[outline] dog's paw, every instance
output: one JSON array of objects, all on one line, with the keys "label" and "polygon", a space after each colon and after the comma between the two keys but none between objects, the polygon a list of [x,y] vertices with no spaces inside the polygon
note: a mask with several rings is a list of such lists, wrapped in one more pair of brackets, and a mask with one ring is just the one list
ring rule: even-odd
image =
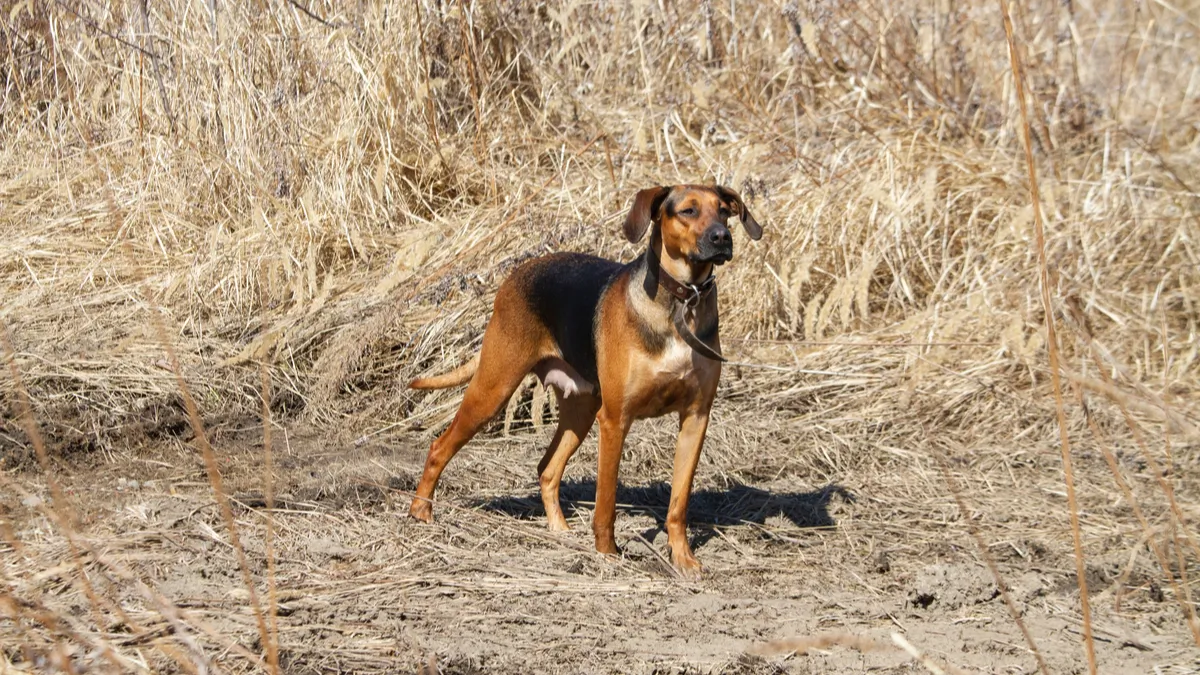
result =
[{"label": "dog's paw", "polygon": [[421,499],[415,499],[410,507],[409,516],[414,519],[429,524],[433,522],[432,504],[429,501]]},{"label": "dog's paw", "polygon": [[695,581],[700,579],[703,575],[704,569],[701,563],[689,552],[681,554],[672,554],[672,565],[682,578]]},{"label": "dog's paw", "polygon": [[598,552],[607,555],[616,556],[620,555],[620,551],[613,537],[610,536],[606,537],[596,537],[595,547]]}]

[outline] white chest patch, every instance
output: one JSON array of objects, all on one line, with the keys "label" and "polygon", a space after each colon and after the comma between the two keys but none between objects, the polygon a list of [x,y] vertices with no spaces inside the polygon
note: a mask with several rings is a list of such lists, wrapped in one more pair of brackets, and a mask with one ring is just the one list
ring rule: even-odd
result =
[{"label": "white chest patch", "polygon": [[656,369],[659,374],[681,377],[691,374],[695,369],[695,351],[680,339],[676,338],[670,341],[667,347],[657,359]]}]

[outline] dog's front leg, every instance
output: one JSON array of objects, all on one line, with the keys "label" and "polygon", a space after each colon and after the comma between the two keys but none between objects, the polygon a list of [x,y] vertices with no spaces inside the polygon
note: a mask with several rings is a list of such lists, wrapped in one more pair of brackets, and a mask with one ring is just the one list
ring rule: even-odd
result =
[{"label": "dog's front leg", "polygon": [[671,493],[666,522],[672,563],[685,576],[698,577],[702,571],[702,566],[693,554],[687,538],[687,511],[695,472],[704,440],[709,419],[708,410],[683,412],[680,416],[680,431],[676,446]]},{"label": "dog's front leg", "polygon": [[598,417],[600,437],[599,442],[599,463],[596,483],[595,510],[593,520],[593,528],[597,552],[608,554],[617,554],[618,550],[615,542],[614,529],[616,498],[619,468],[624,443],[631,421],[623,411],[606,405],[601,410]]}]

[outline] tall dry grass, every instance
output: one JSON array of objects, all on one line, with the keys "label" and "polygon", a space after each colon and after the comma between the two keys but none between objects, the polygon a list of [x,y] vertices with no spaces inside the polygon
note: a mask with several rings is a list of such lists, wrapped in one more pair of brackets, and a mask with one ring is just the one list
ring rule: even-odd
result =
[{"label": "tall dry grass", "polygon": [[[0,318],[13,331],[14,359],[55,458],[89,450],[119,460],[131,445],[178,436],[192,398],[205,419],[258,414],[319,426],[347,439],[437,425],[453,412],[453,393],[414,398],[401,383],[466,357],[478,345],[493,290],[517,261],[551,250],[582,250],[627,260],[637,252],[615,233],[630,194],[649,184],[713,180],[739,189],[769,233],[760,244],[739,241],[737,261],[720,273],[729,352],[747,371],[721,391],[731,404],[752,401],[802,411],[811,397],[836,392],[861,420],[888,418],[894,446],[919,446],[927,430],[945,444],[982,434],[1052,449],[1054,416],[1045,326],[1060,315],[1061,370],[1088,403],[1065,410],[1062,430],[1088,444],[1088,423],[1124,439],[1169,438],[1164,452],[1137,442],[1155,472],[1151,481],[1129,481],[1157,527],[1170,527],[1178,557],[1195,548],[1173,493],[1196,439],[1200,213],[1200,3],[1038,2],[1009,5],[1029,108],[1023,124],[1000,10],[991,2],[645,2],[641,3],[405,2],[397,3],[2,0],[0,14]],[[4,468],[35,466],[20,416],[0,416]],[[161,306],[186,384],[182,393],[155,329],[149,296]],[[20,387],[0,379],[0,409],[14,410]],[[1044,250],[1049,315],[1041,294],[1039,252]],[[1030,201],[1030,168],[1036,168],[1041,210]],[[1044,219],[1044,247],[1034,245],[1034,223]],[[1021,142],[1029,128],[1030,167]]]},{"label": "tall dry grass", "polygon": [[[772,234],[763,245],[744,244],[738,262],[723,274],[730,337],[815,341],[849,331],[880,331],[922,341],[999,342],[966,358],[1000,358],[1037,380],[1042,319],[1013,89],[997,7],[985,4],[817,6],[707,3],[654,6],[491,3],[429,5],[419,17],[411,6],[272,5],[153,2],[143,22],[138,5],[6,3],[2,183],[4,318],[17,328],[18,347],[38,403],[79,421],[58,433],[79,443],[121,431],[145,406],[174,405],[173,388],[146,327],[146,308],[129,294],[135,261],[146,268],[182,343],[187,376],[205,380],[206,413],[255,407],[254,360],[271,363],[278,408],[324,422],[373,419],[414,405],[394,383],[461,353],[480,330],[488,294],[517,259],[552,249],[580,249],[626,258],[635,252],[613,235],[614,219],[638,185],[714,179],[744,191]],[[1172,388],[1194,368],[1195,207],[1196,71],[1187,10],[1102,3],[1020,5],[1015,27],[1027,58],[1037,161],[1043,165],[1048,255],[1057,280],[1056,297],[1078,297],[1103,343],[1119,352],[1136,377]]]}]

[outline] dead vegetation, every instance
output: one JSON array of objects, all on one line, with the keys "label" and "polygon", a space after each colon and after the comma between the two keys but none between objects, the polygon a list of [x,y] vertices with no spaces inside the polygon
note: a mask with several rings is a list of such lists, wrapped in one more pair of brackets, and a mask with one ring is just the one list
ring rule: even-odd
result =
[{"label": "dead vegetation", "polygon": [[[517,606],[537,632],[571,619],[531,600],[607,594],[628,610],[694,592],[774,599],[807,587],[827,589],[787,610],[844,616],[841,623],[730,633],[733,646],[837,631],[780,645],[889,645],[896,629],[912,642],[862,655],[899,670],[904,660],[994,669],[954,650],[984,638],[963,633],[938,646],[913,617],[873,606],[909,591],[932,560],[956,565],[1010,647],[1023,641],[996,594],[1009,588],[1052,672],[1081,667],[1079,604],[1045,326],[1056,321],[1066,431],[1076,466],[1083,576],[1091,583],[1099,657],[1140,670],[1192,661],[1196,560],[1200,251],[1200,4],[1092,1],[1019,3],[1009,7],[1028,108],[1022,116],[997,3],[525,2],[43,2],[0,2],[0,313],[46,454],[35,453],[15,378],[0,378],[3,667],[67,670],[274,670],[290,671],[417,669],[439,650],[442,672],[576,670],[593,657],[617,671],[696,661],[727,672],[779,672],[804,663],[681,653],[664,660],[557,636],[572,656],[551,669],[544,654],[494,657],[448,625],[507,626]],[[553,412],[537,389],[521,395],[472,457],[447,474],[447,524],[425,532],[397,519],[421,451],[458,404],[457,392],[414,395],[402,383],[463,361],[477,348],[496,285],[519,260],[553,250],[580,250],[628,260],[637,252],[615,234],[631,194],[640,186],[712,180],[740,189],[768,234],[758,244],[738,239],[736,261],[721,271],[722,321],[730,357],[700,474],[696,506],[715,580],[698,589],[672,581],[654,553],[671,423],[649,424],[634,435],[623,469],[627,559],[613,564],[591,556],[585,535],[560,537],[541,530],[531,469]],[[279,466],[279,629],[271,628],[268,598],[262,412],[273,417]],[[198,454],[210,437],[245,546],[254,604]],[[588,529],[590,442],[568,473],[575,529]],[[1151,631],[1159,638],[1143,661],[1127,661],[1124,642]],[[367,598],[390,610],[379,621],[347,613]],[[979,575],[960,566],[992,558],[1001,582]],[[1014,646],[1006,664],[1036,668],[1031,648]],[[402,612],[433,633],[404,634]]]}]

